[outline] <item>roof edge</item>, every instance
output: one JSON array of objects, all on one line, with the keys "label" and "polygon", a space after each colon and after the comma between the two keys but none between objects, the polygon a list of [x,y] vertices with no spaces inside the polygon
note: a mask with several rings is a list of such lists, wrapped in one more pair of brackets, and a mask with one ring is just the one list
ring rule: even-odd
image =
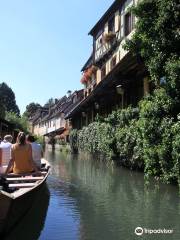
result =
[{"label": "roof edge", "polygon": [[88,35],[94,36],[93,35],[95,32],[98,26],[105,21],[107,17],[108,17],[112,10],[116,8],[117,6],[118,8],[118,4],[119,4],[123,1],[121,0],[115,0],[107,10],[98,21],[94,26],[89,32]]}]

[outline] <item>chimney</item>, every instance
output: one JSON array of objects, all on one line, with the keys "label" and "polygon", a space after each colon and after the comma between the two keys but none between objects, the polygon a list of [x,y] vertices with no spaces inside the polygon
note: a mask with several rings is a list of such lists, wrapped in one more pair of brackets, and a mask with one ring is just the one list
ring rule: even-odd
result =
[{"label": "chimney", "polygon": [[72,92],[73,91],[69,90],[67,92],[67,97],[70,97]]}]

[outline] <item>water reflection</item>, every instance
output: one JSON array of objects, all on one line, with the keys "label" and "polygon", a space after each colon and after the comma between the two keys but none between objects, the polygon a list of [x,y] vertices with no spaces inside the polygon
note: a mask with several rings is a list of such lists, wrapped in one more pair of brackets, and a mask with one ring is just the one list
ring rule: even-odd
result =
[{"label": "water reflection", "polygon": [[46,216],[49,203],[50,194],[46,184],[44,184],[36,195],[36,196],[31,207],[23,218],[19,221],[17,223],[7,236],[3,239],[6,240],[16,240],[14,239],[21,240],[34,240],[38,239],[44,226]]},{"label": "water reflection", "polygon": [[[180,239],[180,200],[176,186],[171,186],[160,184],[158,189],[153,181],[148,189],[145,188],[143,174],[136,172],[131,172],[127,169],[110,166],[107,168],[106,163],[97,161],[84,155],[74,156],[58,153],[52,157],[51,153],[47,154],[53,165],[52,172],[56,181],[49,183],[51,189],[54,189],[54,198],[55,202],[58,198],[63,198],[63,202],[60,202],[63,206],[59,204],[58,208],[66,207],[71,209],[70,216],[66,216],[65,221],[73,217],[76,221],[76,229],[74,238],[66,238],[65,232],[61,235],[61,239],[105,239],[135,239],[134,229],[138,226],[155,229],[160,228],[174,229],[174,234],[170,236],[170,239]],[[140,239],[153,239],[157,236],[146,236]],[[58,229],[55,229],[54,237],[50,239],[57,239]],[[62,220],[59,220],[59,226],[65,226]],[[164,235],[158,235],[158,239],[165,239]]]}]

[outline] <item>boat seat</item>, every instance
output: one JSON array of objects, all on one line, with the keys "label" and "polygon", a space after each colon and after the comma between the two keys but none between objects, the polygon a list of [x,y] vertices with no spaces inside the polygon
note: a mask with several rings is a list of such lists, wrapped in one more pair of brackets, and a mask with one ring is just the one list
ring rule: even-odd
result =
[{"label": "boat seat", "polygon": [[30,177],[17,177],[11,178],[13,177],[9,178],[8,177],[4,179],[6,179],[6,181],[11,181],[9,182],[14,181],[29,181],[34,180],[32,181],[37,180],[42,180],[45,178],[43,177],[34,177],[28,176]]},{"label": "boat seat", "polygon": [[28,188],[33,187],[37,184],[35,183],[17,183],[15,184],[8,184],[8,188]]},{"label": "boat seat", "polygon": [[1,176],[4,178],[8,178],[6,177],[10,178],[21,177],[31,176],[36,177],[40,177],[46,173],[43,171],[42,172],[34,173],[36,172],[30,173],[24,173],[20,174],[10,173],[6,175]]}]

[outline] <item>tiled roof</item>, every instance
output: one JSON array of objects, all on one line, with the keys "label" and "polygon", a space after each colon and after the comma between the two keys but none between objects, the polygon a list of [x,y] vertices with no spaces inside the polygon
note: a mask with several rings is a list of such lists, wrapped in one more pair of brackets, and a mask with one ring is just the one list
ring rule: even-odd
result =
[{"label": "tiled roof", "polygon": [[[69,97],[65,96],[63,97],[54,104],[49,110],[47,109],[46,108],[47,113],[43,118],[42,115],[42,109],[39,109],[34,116],[32,121],[33,123],[37,123],[47,121],[57,116],[62,113],[66,114],[65,115],[81,101],[83,97],[83,89],[81,90],[79,90],[72,93]],[[74,104],[73,101],[73,100],[76,95],[77,96],[77,100]]]}]

